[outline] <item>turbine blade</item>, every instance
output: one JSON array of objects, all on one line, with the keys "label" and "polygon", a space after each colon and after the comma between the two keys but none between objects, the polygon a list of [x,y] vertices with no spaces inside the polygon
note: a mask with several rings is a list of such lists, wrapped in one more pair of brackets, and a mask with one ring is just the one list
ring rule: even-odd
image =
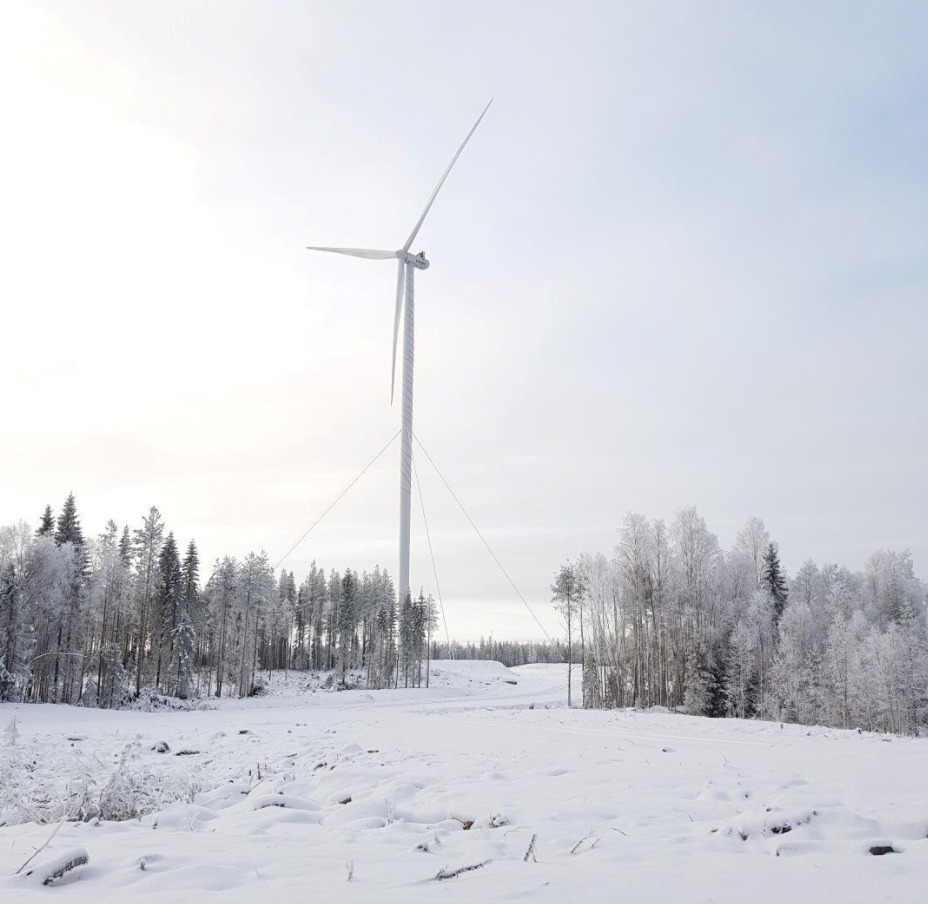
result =
[{"label": "turbine blade", "polygon": [[396,255],[396,251],[391,251],[367,249],[324,247],[319,247],[311,246],[306,249],[311,250],[336,253],[360,258],[380,260],[381,259],[393,259]]},{"label": "turbine blade", "polygon": [[449,174],[452,168],[476,129],[479,125],[493,101],[492,97],[490,101],[486,106],[474,125],[470,130],[435,187],[420,217],[408,239],[403,247],[403,251],[408,252],[430,209],[438,193]]},{"label": "turbine blade", "polygon": [[399,323],[403,302],[405,267],[405,261],[401,259],[398,261],[397,282],[393,343],[393,351],[391,371],[391,406],[394,398],[395,380],[395,372],[397,352]]}]

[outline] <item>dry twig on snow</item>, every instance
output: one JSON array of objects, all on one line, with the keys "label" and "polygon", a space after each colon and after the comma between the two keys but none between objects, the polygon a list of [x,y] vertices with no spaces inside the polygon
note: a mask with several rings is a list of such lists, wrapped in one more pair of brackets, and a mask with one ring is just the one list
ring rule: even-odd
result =
[{"label": "dry twig on snow", "polygon": [[64,823],[63,819],[53,830],[48,838],[43,845],[36,850],[20,867],[16,872],[16,875],[20,874],[31,861],[43,850],[48,846]]},{"label": "dry twig on snow", "polygon": [[[589,831],[571,850],[570,853],[575,854],[585,842],[593,836],[593,831]],[[597,837],[590,847],[591,850],[596,847],[599,842],[599,838]]]},{"label": "dry twig on snow", "polygon": [[461,867],[454,870],[447,870],[443,868],[438,872],[434,878],[439,881],[455,878],[463,873],[479,869],[489,864],[492,860],[486,860],[482,862]]},{"label": "dry twig on snow", "polygon": [[528,862],[530,857],[535,862],[537,862],[537,859],[535,855],[535,845],[537,837],[537,834],[533,834],[528,848],[525,855],[523,859],[524,862]]}]

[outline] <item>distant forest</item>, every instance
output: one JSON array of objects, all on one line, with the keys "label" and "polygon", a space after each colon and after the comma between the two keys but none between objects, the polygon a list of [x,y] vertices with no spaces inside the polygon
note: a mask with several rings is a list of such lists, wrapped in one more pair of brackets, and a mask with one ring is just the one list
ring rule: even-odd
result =
[{"label": "distant forest", "polygon": [[761,519],[750,518],[726,551],[694,508],[685,508],[670,525],[632,513],[626,517],[614,555],[590,554],[559,568],[552,590],[566,627],[570,660],[582,669],[582,705],[595,708],[661,705],[699,715],[750,717],[917,735],[928,727],[928,633],[926,629],[926,585],[915,576],[910,552],[878,551],[870,557],[862,573],[837,565],[805,561],[791,579],[782,568],[777,547]]},{"label": "distant forest", "polygon": [[57,515],[47,506],[35,531],[23,522],[0,529],[0,700],[119,707],[145,691],[183,697],[253,694],[260,671],[278,669],[329,671],[341,685],[360,669],[370,688],[427,686],[429,659],[494,659],[511,666],[537,662],[567,662],[582,699],[575,700],[568,680],[570,703],[594,708],[663,706],[699,715],[749,717],[914,734],[928,730],[928,629],[925,584],[916,577],[910,552],[876,551],[859,574],[839,565],[805,562],[791,578],[781,566],[778,549],[761,519],[749,518],[730,550],[724,550],[693,507],[682,510],[669,526],[633,513],[626,517],[613,555],[586,554],[558,569],[551,592],[565,627],[565,641],[523,642],[482,638],[479,643],[448,642],[437,635],[436,605],[423,591],[399,604],[391,577],[385,570],[326,572],[314,563],[299,583],[291,570],[276,574],[264,552],[216,559],[202,587],[196,542],[179,545],[154,506],[134,529],[109,522],[100,536],[85,538],[72,494]]},{"label": "distant forest", "polygon": [[85,537],[72,494],[56,516],[48,505],[35,532],[24,522],[0,528],[0,700],[67,703],[114,708],[146,690],[183,698],[205,695],[247,695],[253,692],[260,669],[332,670],[337,680],[345,683],[349,670],[364,669],[368,688],[419,686],[428,679],[429,642],[437,622],[434,601],[423,593],[398,605],[392,578],[379,568],[360,574],[350,569],[326,572],[314,564],[298,586],[293,571],[276,574],[265,553],[249,553],[242,561],[228,556],[216,561],[201,589],[199,554],[194,540],[180,546],[153,506],[134,530],[109,522],[99,537]]}]

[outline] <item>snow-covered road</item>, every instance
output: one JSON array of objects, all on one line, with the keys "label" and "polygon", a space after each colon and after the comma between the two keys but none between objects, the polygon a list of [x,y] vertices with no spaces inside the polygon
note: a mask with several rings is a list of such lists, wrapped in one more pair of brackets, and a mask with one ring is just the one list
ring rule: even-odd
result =
[{"label": "snow-covered road", "polygon": [[[224,701],[219,709],[187,713],[117,713],[48,706],[0,706],[0,730],[16,715],[20,737],[13,747],[0,740],[0,755],[15,763],[19,793],[98,796],[148,782],[147,792],[171,795],[192,785],[202,789],[192,802],[171,804],[137,821],[66,823],[30,867],[83,847],[90,862],[46,889],[34,877],[0,878],[0,902],[29,902],[49,895],[74,902],[141,900],[183,902],[207,898],[231,902],[328,900],[367,902],[454,901],[813,902],[922,901],[928,873],[928,742],[761,722],[717,721],[653,712],[567,710],[564,667],[531,666],[509,671],[495,663],[436,663],[429,690],[359,691]],[[8,877],[49,837],[53,826],[27,823],[0,827],[0,876]],[[134,754],[123,767],[131,782],[113,781],[114,768],[129,744]],[[444,882],[438,872],[485,864]],[[869,848],[880,845],[899,852],[875,857]],[[536,859],[523,860],[534,835]]]}]

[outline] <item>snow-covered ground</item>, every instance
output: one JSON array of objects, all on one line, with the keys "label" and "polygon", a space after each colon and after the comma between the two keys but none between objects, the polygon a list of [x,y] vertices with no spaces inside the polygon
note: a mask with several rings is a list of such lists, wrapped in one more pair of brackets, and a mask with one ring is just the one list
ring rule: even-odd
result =
[{"label": "snow-covered ground", "polygon": [[[11,875],[50,837],[54,825],[29,822],[0,827],[0,901],[15,904],[52,897],[73,902],[190,901],[488,902],[518,900],[553,902],[922,902],[928,873],[928,741],[759,722],[718,721],[654,712],[566,710],[564,666],[530,666],[509,670],[496,663],[438,662],[428,690],[314,692],[302,676],[273,676],[267,696],[192,712],[108,712],[65,707],[0,705],[0,732],[17,717],[17,743],[0,735],[0,801],[16,796],[44,819],[127,801],[154,811],[138,820],[66,822],[18,878]],[[90,861],[47,888],[40,886],[45,866],[83,848]],[[872,856],[874,846],[892,846],[898,853]],[[445,881],[435,876],[484,863]],[[534,858],[524,859],[534,836]],[[193,800],[167,803],[188,793]]]}]

